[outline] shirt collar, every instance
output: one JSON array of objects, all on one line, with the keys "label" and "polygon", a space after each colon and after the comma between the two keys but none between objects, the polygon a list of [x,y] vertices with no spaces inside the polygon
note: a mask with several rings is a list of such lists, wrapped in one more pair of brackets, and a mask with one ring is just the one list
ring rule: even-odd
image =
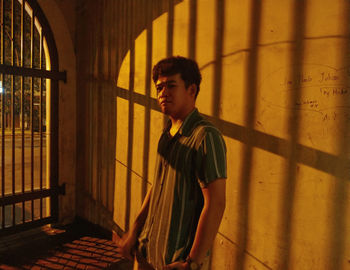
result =
[{"label": "shirt collar", "polygon": [[[196,108],[191,112],[190,112],[183,122],[179,130],[178,129],[178,134],[182,135],[187,136],[189,135],[193,128],[193,124],[197,121],[200,115],[197,108]],[[169,120],[166,127],[165,131],[169,132],[171,127],[171,121]]]}]

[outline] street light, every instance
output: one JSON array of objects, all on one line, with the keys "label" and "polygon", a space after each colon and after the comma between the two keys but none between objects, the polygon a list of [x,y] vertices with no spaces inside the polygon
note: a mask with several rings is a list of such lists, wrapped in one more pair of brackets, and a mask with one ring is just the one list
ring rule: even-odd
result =
[{"label": "street light", "polygon": [[0,80],[0,94],[4,93],[3,92],[2,80],[1,82]]}]

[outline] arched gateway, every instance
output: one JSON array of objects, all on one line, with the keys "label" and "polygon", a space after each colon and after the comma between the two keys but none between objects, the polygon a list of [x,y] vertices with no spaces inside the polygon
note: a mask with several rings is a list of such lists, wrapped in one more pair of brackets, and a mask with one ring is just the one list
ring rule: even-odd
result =
[{"label": "arched gateway", "polygon": [[58,218],[58,195],[60,191],[58,184],[58,80],[65,80],[65,73],[58,71],[58,57],[55,42],[48,23],[41,9],[35,0],[0,0],[1,22],[0,103],[0,235],[6,233],[53,222]]}]

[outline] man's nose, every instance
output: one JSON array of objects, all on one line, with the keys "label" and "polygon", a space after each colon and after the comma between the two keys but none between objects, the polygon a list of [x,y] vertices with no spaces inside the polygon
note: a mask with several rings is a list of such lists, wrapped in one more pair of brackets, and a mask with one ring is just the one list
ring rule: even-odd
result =
[{"label": "man's nose", "polygon": [[168,88],[165,84],[159,91],[158,94],[160,97],[165,96],[169,95],[168,94]]}]

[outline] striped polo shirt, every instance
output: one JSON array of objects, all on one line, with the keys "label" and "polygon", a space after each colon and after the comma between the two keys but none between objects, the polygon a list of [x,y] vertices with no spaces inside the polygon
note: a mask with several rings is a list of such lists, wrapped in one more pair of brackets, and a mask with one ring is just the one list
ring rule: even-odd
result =
[{"label": "striped polo shirt", "polygon": [[194,109],[186,118],[176,135],[172,137],[169,132],[171,125],[170,120],[159,141],[157,155],[155,177],[152,190],[148,215],[145,224],[139,237],[139,249],[144,255],[148,262],[158,269],[162,269],[163,266],[172,262],[186,259],[191,249],[204,201],[201,188],[205,187],[211,182],[219,178],[226,178],[226,148],[225,143],[219,130],[199,114],[198,110]]}]

